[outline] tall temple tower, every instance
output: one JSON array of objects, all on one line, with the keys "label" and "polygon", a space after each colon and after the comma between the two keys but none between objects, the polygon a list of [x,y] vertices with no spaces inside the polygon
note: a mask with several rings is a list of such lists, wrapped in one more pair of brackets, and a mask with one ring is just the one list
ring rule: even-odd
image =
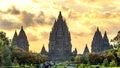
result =
[{"label": "tall temple tower", "polygon": [[73,54],[71,50],[72,46],[71,43],[71,39],[70,32],[68,30],[68,26],[67,28],[66,22],[63,18],[61,12],[59,12],[59,15],[57,20],[55,20],[53,27],[51,33],[50,31],[49,43],[48,48],[49,46],[49,52],[48,57],[49,55],[50,60],[55,61],[67,61],[71,59],[71,57]]},{"label": "tall temple tower", "polygon": [[26,51],[29,51],[29,45],[27,37],[25,32],[23,28],[23,26],[22,26],[20,31],[18,36],[16,30],[15,33],[13,37],[11,45],[14,46],[15,45],[19,47],[20,48],[21,48]]},{"label": "tall temple tower", "polygon": [[99,28],[97,28],[97,30],[94,35],[91,47],[91,52],[95,52],[100,53],[106,50],[114,48],[111,46],[113,45],[110,45],[107,35],[107,33],[105,32],[103,37],[102,39],[101,31],[100,33]]},{"label": "tall temple tower", "polygon": [[86,46],[83,52],[83,56],[85,56],[90,53],[88,47],[86,43]]},{"label": "tall temple tower", "polygon": [[44,45],[43,45],[42,49],[40,53],[40,54],[45,55],[47,55],[47,52]]},{"label": "tall temple tower", "polygon": [[109,40],[107,36],[107,32],[105,31],[103,38],[103,42],[104,48],[103,46],[104,50],[112,49],[113,47],[114,46],[110,45]]},{"label": "tall temple tower", "polygon": [[18,43],[18,38],[16,30],[15,31],[12,41],[11,45],[16,46]]},{"label": "tall temple tower", "polygon": [[23,27],[22,25],[18,38],[19,41],[18,42],[19,47],[27,51],[29,51],[29,45],[27,37],[25,32],[23,28]]},{"label": "tall temple tower", "polygon": [[102,37],[101,32],[100,32],[98,27],[97,26],[97,31],[95,32],[92,43],[91,47],[92,45],[91,52],[101,52],[102,51],[101,47],[102,49]]}]

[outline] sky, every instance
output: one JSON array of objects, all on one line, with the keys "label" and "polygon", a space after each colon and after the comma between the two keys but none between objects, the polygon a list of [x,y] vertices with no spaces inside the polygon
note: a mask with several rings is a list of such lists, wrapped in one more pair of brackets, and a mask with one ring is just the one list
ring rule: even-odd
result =
[{"label": "sky", "polygon": [[4,31],[11,40],[13,36],[16,29],[18,34],[21,26],[23,26],[28,38],[30,47],[30,50],[34,52],[40,52],[43,45],[43,43],[48,51],[49,36],[50,32],[55,20],[58,16],[60,10],[61,11],[63,16],[66,21],[69,28],[70,34],[71,32],[71,37],[72,49],[73,49],[77,48],[78,52],[78,53],[82,53],[84,49],[86,44],[88,45],[90,51],[91,49],[91,43],[95,32],[98,26],[103,36],[105,31],[106,31],[108,35],[109,40],[113,39],[117,34],[117,33],[120,29],[120,0],[78,0],[0,0],[0,31]]}]

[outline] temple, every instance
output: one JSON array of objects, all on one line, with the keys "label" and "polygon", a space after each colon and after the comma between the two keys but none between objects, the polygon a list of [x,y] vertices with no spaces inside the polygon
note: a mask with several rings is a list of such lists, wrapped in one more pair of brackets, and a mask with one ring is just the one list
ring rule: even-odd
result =
[{"label": "temple", "polygon": [[83,52],[83,56],[85,56],[90,53],[88,48],[87,43]]},{"label": "temple", "polygon": [[49,47],[48,52],[48,56],[51,61],[70,61],[72,56],[78,55],[77,54],[77,49],[75,49],[72,53],[72,49],[71,38],[70,33],[67,26],[66,22],[63,18],[61,12],[60,12],[57,21],[56,19],[52,28],[52,32],[51,30],[49,40],[48,49]]},{"label": "temple", "polygon": [[17,47],[21,48],[26,51],[29,51],[29,45],[27,37],[25,32],[23,28],[23,26],[22,26],[20,31],[18,36],[16,31],[15,31],[12,41],[11,45],[14,46],[19,46]]},{"label": "temple", "polygon": [[105,32],[103,37],[102,39],[102,35],[100,31],[99,32],[99,28],[97,28],[97,30],[94,35],[92,42],[91,48],[91,52],[95,52],[100,53],[106,50],[113,48],[110,44],[107,36],[107,32]]}]

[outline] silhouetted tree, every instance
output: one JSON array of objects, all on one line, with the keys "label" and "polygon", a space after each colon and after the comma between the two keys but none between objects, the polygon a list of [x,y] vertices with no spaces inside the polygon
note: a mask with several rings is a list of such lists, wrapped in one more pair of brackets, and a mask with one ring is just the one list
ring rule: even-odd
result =
[{"label": "silhouetted tree", "polygon": [[87,58],[88,62],[91,64],[96,64],[94,65],[99,64],[103,63],[104,58],[105,57],[100,54],[96,53],[92,53],[88,55]]},{"label": "silhouetted tree", "polygon": [[9,48],[9,40],[6,36],[6,33],[4,32],[0,32],[0,45],[1,59],[1,64],[4,66],[11,66],[12,65],[11,56],[11,52]]},{"label": "silhouetted tree", "polygon": [[102,64],[103,66],[108,67],[109,65],[107,58],[106,60],[105,58]]}]

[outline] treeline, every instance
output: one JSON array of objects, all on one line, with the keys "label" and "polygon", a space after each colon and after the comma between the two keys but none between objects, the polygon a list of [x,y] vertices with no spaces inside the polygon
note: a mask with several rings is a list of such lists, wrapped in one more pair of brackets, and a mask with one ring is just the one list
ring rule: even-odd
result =
[{"label": "treeline", "polygon": [[112,40],[110,41],[114,43],[113,44],[114,48],[103,52],[101,53],[89,53],[89,54],[85,56],[81,55],[77,55],[77,56],[72,58],[71,60],[75,63],[78,64],[82,64],[95,65],[99,65],[107,67],[113,67],[120,66],[120,31],[119,31],[116,37]]},{"label": "treeline", "polygon": [[115,53],[117,52],[113,52],[113,53],[104,54],[96,53],[91,53],[85,56],[79,55],[73,58],[72,61],[77,64],[83,64],[96,65],[102,65],[106,67],[109,66],[107,67],[112,66],[120,66],[120,57]]},{"label": "treeline", "polygon": [[3,66],[14,66],[27,65],[31,65],[43,63],[47,60],[48,60],[47,56],[42,55],[39,53],[35,53],[30,51],[30,52],[25,51],[22,49],[16,46],[17,45],[11,46],[10,41],[11,40],[6,37],[6,33],[4,32],[0,32],[0,67]]}]

